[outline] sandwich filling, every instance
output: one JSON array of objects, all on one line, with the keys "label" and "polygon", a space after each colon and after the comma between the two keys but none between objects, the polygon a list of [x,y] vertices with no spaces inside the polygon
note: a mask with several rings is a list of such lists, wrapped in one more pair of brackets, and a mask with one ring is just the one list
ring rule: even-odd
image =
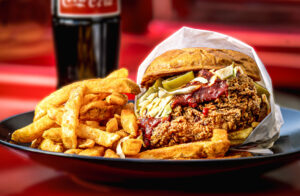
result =
[{"label": "sandwich filling", "polygon": [[175,77],[160,79],[142,95],[137,99],[137,115],[139,119],[140,130],[142,131],[144,143],[146,148],[156,148],[197,141],[210,138],[214,129],[218,128],[225,129],[229,132],[233,132],[251,127],[252,122],[260,122],[268,113],[270,109],[267,97],[269,94],[267,90],[254,82],[251,78],[246,75],[241,67],[235,67],[231,65],[217,71],[204,69],[197,71],[185,73],[179,76]]}]

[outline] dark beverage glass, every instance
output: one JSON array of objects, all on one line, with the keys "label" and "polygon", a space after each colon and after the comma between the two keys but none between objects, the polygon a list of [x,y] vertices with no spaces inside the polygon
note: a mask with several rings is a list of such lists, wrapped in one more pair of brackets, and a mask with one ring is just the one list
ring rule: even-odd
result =
[{"label": "dark beverage glass", "polygon": [[104,77],[118,67],[118,63],[120,39],[120,1],[116,0],[52,0],[52,11],[53,15],[52,20],[53,32],[55,44],[57,71],[58,81],[57,88],[75,81],[85,79],[99,77]]}]

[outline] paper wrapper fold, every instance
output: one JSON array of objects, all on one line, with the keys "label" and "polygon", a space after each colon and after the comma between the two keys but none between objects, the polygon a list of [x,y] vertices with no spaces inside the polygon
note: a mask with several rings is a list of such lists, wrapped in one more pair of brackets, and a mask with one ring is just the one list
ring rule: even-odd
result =
[{"label": "paper wrapper fold", "polygon": [[271,79],[265,67],[252,47],[243,42],[229,36],[215,32],[205,30],[201,30],[185,27],[183,27],[158,45],[152,51],[141,64],[138,69],[137,82],[139,85],[147,68],[154,59],[165,52],[172,49],[176,49],[196,47],[205,47],[221,49],[229,49],[241,52],[247,54],[255,60],[259,68],[262,80],[261,82],[267,89],[270,93],[270,100],[271,112],[253,131],[241,146],[233,148],[236,150],[241,150],[259,154],[269,154],[273,152],[269,150],[279,137],[280,129],[283,124],[283,119],[279,106],[275,104]]}]

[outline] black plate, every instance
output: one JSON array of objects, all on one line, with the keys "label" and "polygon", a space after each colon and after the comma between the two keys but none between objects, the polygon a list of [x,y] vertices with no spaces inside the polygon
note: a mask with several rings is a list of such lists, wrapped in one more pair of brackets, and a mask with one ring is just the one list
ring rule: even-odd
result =
[{"label": "black plate", "polygon": [[11,132],[32,122],[33,112],[29,112],[14,116],[5,120],[0,123],[0,143],[6,147],[15,149],[30,156],[33,160],[50,167],[67,172],[73,175],[89,180],[111,182],[123,182],[129,179],[175,178],[200,176],[209,174],[224,173],[237,173],[242,174],[244,171],[248,173],[254,171],[258,173],[281,166],[292,161],[299,159],[300,155],[300,111],[282,108],[281,110],[285,121],[285,123],[281,130],[281,137],[275,144],[273,148],[274,154],[272,155],[251,157],[232,159],[200,160],[153,160],[131,159],[118,159],[98,157],[91,157],[58,153],[43,151],[25,146],[13,144],[9,143]]}]

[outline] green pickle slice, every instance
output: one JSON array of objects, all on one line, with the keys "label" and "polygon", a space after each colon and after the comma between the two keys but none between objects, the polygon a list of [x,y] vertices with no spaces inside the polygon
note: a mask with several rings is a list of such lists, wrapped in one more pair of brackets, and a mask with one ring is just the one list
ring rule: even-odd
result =
[{"label": "green pickle slice", "polygon": [[255,82],[254,82],[256,90],[257,90],[257,93],[260,97],[262,94],[266,94],[268,98],[270,95],[270,94],[267,89],[263,87],[259,84]]},{"label": "green pickle slice", "polygon": [[162,81],[162,87],[168,91],[178,88],[183,85],[189,82],[194,79],[194,75],[193,71],[191,71],[184,74],[177,76],[172,77]]},{"label": "green pickle slice", "polygon": [[158,89],[158,87],[162,87],[162,78],[160,78],[156,80],[152,87]]}]

